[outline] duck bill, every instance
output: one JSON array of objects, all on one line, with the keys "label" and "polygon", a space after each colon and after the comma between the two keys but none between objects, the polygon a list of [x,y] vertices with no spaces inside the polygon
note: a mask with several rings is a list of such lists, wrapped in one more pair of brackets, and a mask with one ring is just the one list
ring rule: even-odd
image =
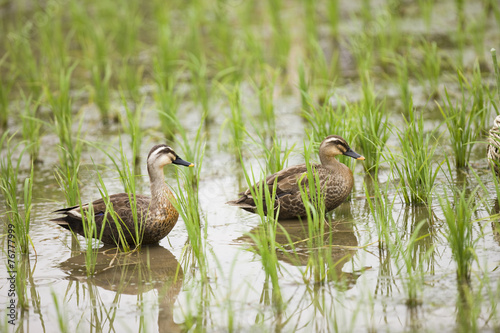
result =
[{"label": "duck bill", "polygon": [[344,154],[345,155],[353,158],[355,159],[362,160],[366,159],[363,156],[355,152],[351,149],[347,150]]},{"label": "duck bill", "polygon": [[188,167],[194,167],[194,164],[190,162],[184,160],[179,157],[178,157],[171,163],[175,164]]}]

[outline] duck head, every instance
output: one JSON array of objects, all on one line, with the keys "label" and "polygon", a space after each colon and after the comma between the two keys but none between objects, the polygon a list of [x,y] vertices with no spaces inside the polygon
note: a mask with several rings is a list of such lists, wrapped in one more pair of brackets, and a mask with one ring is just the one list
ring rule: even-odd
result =
[{"label": "duck head", "polygon": [[340,155],[344,155],[360,160],[364,160],[365,158],[351,149],[345,139],[340,136],[336,135],[330,135],[323,140],[321,144],[319,149],[319,153],[320,159],[323,164],[332,159],[336,156]]},{"label": "duck head", "polygon": [[179,157],[172,148],[164,144],[160,144],[153,146],[149,153],[147,160],[148,170],[153,169],[160,169],[169,164],[175,164],[189,167],[193,167],[194,164],[186,161]]}]

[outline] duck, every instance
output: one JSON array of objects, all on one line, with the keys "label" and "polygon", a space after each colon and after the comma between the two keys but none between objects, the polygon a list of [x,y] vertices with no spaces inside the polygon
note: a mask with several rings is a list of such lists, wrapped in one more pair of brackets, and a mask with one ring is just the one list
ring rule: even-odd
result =
[{"label": "duck", "polygon": [[106,210],[106,202],[109,201],[120,222],[120,226],[123,231],[125,241],[130,246],[138,246],[142,244],[155,244],[169,234],[178,220],[179,214],[174,205],[175,198],[165,181],[163,170],[164,166],[171,164],[188,167],[194,167],[193,163],[186,161],[179,157],[171,147],[165,144],[159,144],[152,147],[147,158],[147,169],[150,181],[151,197],[139,194],[135,194],[137,219],[142,236],[137,241],[135,233],[134,213],[132,209],[129,194],[121,193],[111,195],[105,200],[101,198],[90,203],[59,209],[52,213],[63,215],[51,220],[60,226],[77,234],[87,237],[85,233],[82,218],[86,217],[92,206],[96,230],[92,237],[101,240],[104,244],[115,245],[123,245],[119,235],[117,224]]},{"label": "duck", "polygon": [[490,162],[490,164],[495,173],[497,177],[500,177],[500,115],[497,115],[495,119],[492,127],[489,132],[488,141],[489,143],[487,149],[487,157]]},{"label": "duck", "polygon": [[[350,168],[338,161],[335,157],[340,155],[344,155],[359,160],[364,160],[364,157],[352,150],[344,138],[337,135],[329,135],[320,143],[319,152],[320,164],[312,164],[312,169],[316,171],[321,185],[322,193],[325,203],[326,212],[332,211],[347,199],[353,187],[354,181],[353,175]],[[307,216],[305,207],[301,197],[299,182],[300,180],[303,185],[307,185],[307,165],[303,164],[289,167],[267,177],[265,180],[253,185],[253,190],[258,186],[267,185],[271,194],[276,181],[276,191],[274,201],[275,212],[278,214],[277,219],[282,220],[300,218]],[[252,213],[256,213],[257,208],[252,193],[252,188],[248,189],[240,193],[238,199],[226,202],[227,205],[235,206]],[[267,207],[264,207],[264,213],[267,214]],[[265,200],[263,200],[265,206]]]}]

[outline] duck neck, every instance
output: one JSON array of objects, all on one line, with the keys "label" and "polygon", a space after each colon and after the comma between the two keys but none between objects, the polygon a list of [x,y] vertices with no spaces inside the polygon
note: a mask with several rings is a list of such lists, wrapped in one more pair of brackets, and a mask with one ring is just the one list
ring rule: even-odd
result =
[{"label": "duck neck", "polygon": [[328,168],[333,169],[337,167],[341,164],[339,161],[337,161],[335,157],[327,156],[320,155],[320,159],[321,163],[323,166]]},{"label": "duck neck", "polygon": [[153,203],[161,199],[165,194],[169,192],[168,186],[166,184],[164,179],[163,168],[156,168],[148,166],[148,170],[150,181],[151,195],[151,199]]}]

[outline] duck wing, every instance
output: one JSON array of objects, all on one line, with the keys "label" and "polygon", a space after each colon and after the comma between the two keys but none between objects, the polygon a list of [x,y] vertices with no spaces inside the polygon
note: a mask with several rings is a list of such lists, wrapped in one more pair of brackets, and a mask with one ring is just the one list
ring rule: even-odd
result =
[{"label": "duck wing", "polygon": [[[269,176],[264,180],[256,184],[251,188],[239,193],[240,197],[235,200],[227,202],[227,204],[239,207],[253,212],[256,208],[254,199],[252,195],[252,188],[255,193],[260,186],[267,186],[270,193],[272,193],[274,184],[276,180],[276,199],[289,195],[300,195],[299,185],[298,181],[302,177],[301,185],[307,185],[307,177],[303,176],[307,174],[307,166],[303,164],[286,168],[274,174]],[[315,164],[312,168],[316,168]],[[265,205],[264,210],[267,209]]]},{"label": "duck wing", "polygon": [[[85,236],[85,233],[82,219],[90,208],[90,202],[81,206],[74,206],[53,211],[63,216],[50,220],[65,228],[79,234]],[[126,193],[120,193],[109,196],[110,201],[116,214],[127,228],[133,227],[133,214],[128,194]],[[106,211],[106,202],[101,198],[92,202],[93,213],[96,226],[97,234],[100,234]],[[145,216],[149,207],[150,198],[142,195],[136,195],[137,209],[138,216]],[[106,223],[104,234],[108,234],[110,236],[116,232],[114,223]]]}]

